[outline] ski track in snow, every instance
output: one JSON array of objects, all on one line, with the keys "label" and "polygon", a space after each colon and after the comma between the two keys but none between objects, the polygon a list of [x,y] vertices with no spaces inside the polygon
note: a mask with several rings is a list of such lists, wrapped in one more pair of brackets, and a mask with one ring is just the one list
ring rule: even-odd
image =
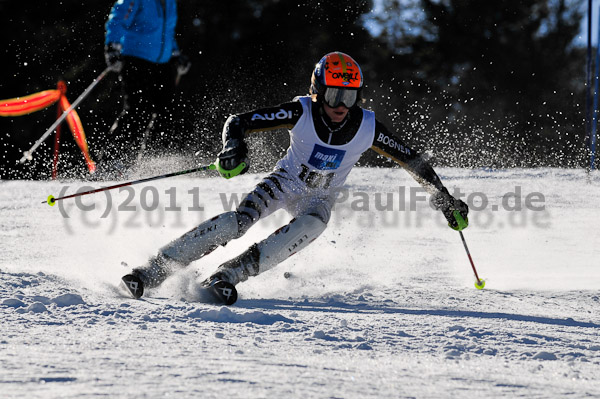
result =
[{"label": "ski track in snow", "polygon": [[[55,195],[66,185],[72,190],[91,183],[65,182],[0,181],[0,390],[2,398],[161,397],[245,398],[250,397],[334,398],[521,397],[600,397],[599,233],[600,213],[597,208],[600,175],[594,174],[590,185],[582,171],[554,169],[479,171],[441,168],[440,175],[449,188],[460,187],[464,193],[485,192],[491,206],[501,204],[503,196],[521,186],[521,199],[534,192],[544,193],[545,212],[473,211],[465,236],[480,275],[487,283],[484,291],[474,289],[472,272],[458,234],[444,226],[440,217],[423,203],[416,211],[392,212],[358,210],[363,203],[346,201],[335,210],[329,227],[313,245],[275,268],[237,286],[241,298],[230,308],[194,302],[195,283],[221,263],[290,220],[282,212],[269,217],[240,239],[189,266],[139,301],[126,297],[117,286],[120,276],[206,217],[223,211],[219,194],[249,191],[260,179],[260,175],[244,175],[232,182],[206,177],[172,179],[154,184],[162,205],[150,212],[141,210],[142,186],[136,187],[134,200],[122,206],[130,192],[89,195],[79,205],[98,207],[84,211],[72,201],[60,208],[39,204],[51,193]],[[347,181],[351,193],[365,192],[372,202],[375,193],[392,193],[397,206],[399,186],[417,187],[403,170],[357,168]],[[166,211],[176,193],[180,211]],[[204,211],[189,210],[201,199]],[[187,193],[197,186],[200,198]]]}]

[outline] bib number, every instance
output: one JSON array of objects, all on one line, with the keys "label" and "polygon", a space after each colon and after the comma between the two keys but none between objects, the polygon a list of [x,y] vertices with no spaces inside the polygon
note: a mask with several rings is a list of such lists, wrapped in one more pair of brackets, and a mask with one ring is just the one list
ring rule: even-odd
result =
[{"label": "bib number", "polygon": [[320,188],[325,189],[329,188],[335,174],[334,172],[326,173],[321,173],[314,171],[309,170],[308,166],[301,164],[302,171],[298,176],[300,180],[304,182],[308,187],[313,189]]}]

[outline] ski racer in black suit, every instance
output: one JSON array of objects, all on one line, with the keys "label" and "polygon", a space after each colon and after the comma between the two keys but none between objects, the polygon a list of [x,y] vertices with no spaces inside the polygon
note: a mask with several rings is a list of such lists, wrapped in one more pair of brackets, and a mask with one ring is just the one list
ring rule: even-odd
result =
[{"label": "ski racer in black suit", "polygon": [[347,54],[335,52],[324,55],[313,71],[309,96],[296,97],[292,102],[230,116],[223,129],[223,150],[219,153],[217,168],[224,177],[230,178],[248,171],[248,150],[244,137],[255,132],[288,127],[290,134],[290,145],[285,156],[277,163],[273,172],[267,176],[248,194],[235,211],[226,212],[206,221],[164,247],[144,265],[136,269],[122,279],[134,297],[142,296],[144,288],[156,287],[174,271],[188,265],[228,242],[245,234],[257,221],[282,208],[286,209],[293,218],[289,224],[279,229],[266,239],[253,245],[240,255],[222,264],[201,286],[207,288],[226,283],[228,292],[238,283],[272,268],[310,244],[324,231],[330,218],[337,188],[341,187],[362,153],[370,149],[399,163],[431,194],[433,206],[442,211],[451,227],[458,230],[466,227],[468,208],[464,202],[451,196],[433,169],[419,153],[409,147],[376,119],[374,113],[358,106],[363,85],[362,72],[358,64]]}]

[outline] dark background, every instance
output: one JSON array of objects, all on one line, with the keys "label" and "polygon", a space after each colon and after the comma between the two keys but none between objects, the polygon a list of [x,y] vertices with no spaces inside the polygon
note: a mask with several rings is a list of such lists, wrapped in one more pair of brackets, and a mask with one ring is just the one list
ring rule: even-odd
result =
[{"label": "dark background", "polygon": [[[582,1],[516,0],[494,1],[468,0],[426,0],[382,1],[384,12],[373,13],[373,1],[191,0],[179,1],[178,43],[194,64],[180,84],[185,123],[171,133],[187,143],[181,155],[192,163],[213,158],[220,148],[221,127],[229,114],[291,100],[294,96],[307,94],[313,66],[326,53],[337,50],[349,53],[361,64],[366,82],[366,107],[416,149],[431,154],[434,165],[495,168],[548,166],[583,167],[587,162],[585,127],[585,85],[586,49],[575,43],[585,9]],[[105,67],[103,52],[104,26],[113,2],[107,0],[19,1],[0,0],[1,29],[0,99],[8,99],[56,87],[58,79],[65,79],[68,85],[68,97],[72,103]],[[26,116],[0,119],[0,179],[48,178],[51,167],[52,137],[38,149],[31,164],[15,165],[19,158],[46,130],[56,118],[55,106]],[[102,143],[98,140],[109,128],[121,108],[115,73],[110,73],[78,108],[93,157]],[[251,139],[253,169],[268,169],[283,152],[288,141],[287,134],[264,133]],[[67,129],[63,129],[61,173],[71,175],[85,175],[84,161]],[[360,162],[364,165],[393,165],[371,153]],[[364,27],[366,21],[376,24],[377,36]]]}]

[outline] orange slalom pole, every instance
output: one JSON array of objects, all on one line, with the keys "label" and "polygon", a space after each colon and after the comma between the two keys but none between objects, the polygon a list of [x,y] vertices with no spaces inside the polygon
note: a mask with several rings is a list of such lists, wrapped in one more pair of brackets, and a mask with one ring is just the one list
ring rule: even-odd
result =
[{"label": "orange slalom pole", "polygon": [[47,90],[21,97],[11,98],[13,99],[0,100],[0,116],[19,116],[29,114],[47,107],[59,100],[61,93],[59,90]]},{"label": "orange slalom pole", "polygon": [[[83,126],[79,117],[76,111],[73,110],[67,115],[66,120],[76,142],[83,154],[89,171],[92,173],[95,171],[96,167],[95,162],[90,158],[89,151]],[[70,105],[65,95],[63,95],[60,100],[60,105],[63,110],[69,109]]]}]

